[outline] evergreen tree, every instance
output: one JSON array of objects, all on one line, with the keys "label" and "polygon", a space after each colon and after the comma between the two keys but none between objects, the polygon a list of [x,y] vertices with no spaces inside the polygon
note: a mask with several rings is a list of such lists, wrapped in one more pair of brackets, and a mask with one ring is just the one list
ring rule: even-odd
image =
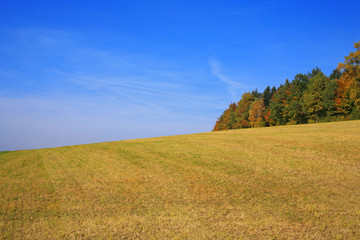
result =
[{"label": "evergreen tree", "polygon": [[317,122],[326,115],[326,110],[323,99],[323,95],[326,87],[328,78],[320,71],[316,71],[316,75],[310,75],[312,76],[309,80],[308,88],[303,97],[304,102],[309,118]]},{"label": "evergreen tree", "polygon": [[322,71],[317,67],[315,67],[311,72],[307,72],[309,73],[307,74],[309,79],[314,77],[319,73]]},{"label": "evergreen tree", "polygon": [[330,79],[330,77],[326,83],[325,88],[322,95],[322,99],[323,103],[326,113],[327,117],[329,117],[329,118],[335,114],[336,114],[336,104],[335,100],[336,94],[336,90],[338,86],[335,79]]},{"label": "evergreen tree", "polygon": [[308,79],[307,75],[301,74],[297,74],[294,79],[291,83],[288,89],[288,92],[286,100],[287,104],[285,105],[285,109],[284,113],[287,118],[289,119],[289,123],[294,124],[302,123],[306,123],[307,121],[306,114],[304,110],[303,93],[303,92],[307,89]]},{"label": "evergreen tree", "polygon": [[261,98],[262,96],[262,94],[258,92],[258,89],[257,88],[251,92],[251,95],[255,98]]},{"label": "evergreen tree", "polygon": [[277,89],[274,85],[271,89],[270,96],[271,94],[271,99],[275,93],[277,90]]},{"label": "evergreen tree", "polygon": [[272,125],[283,125],[287,123],[289,119],[285,111],[287,111],[285,109],[287,102],[286,103],[287,99],[288,90],[290,86],[288,79],[287,78],[285,85],[280,85],[280,86],[274,94],[271,100],[270,101],[270,118],[273,120]]},{"label": "evergreen tree", "polygon": [[330,75],[329,77],[331,80],[340,79],[341,75],[342,75],[341,71],[340,71],[337,69],[333,70],[333,71]]},{"label": "evergreen tree", "polygon": [[270,100],[272,96],[271,93],[270,86],[267,86],[264,91],[262,95],[264,100],[263,100],[265,108],[266,107],[268,107],[270,103]]}]

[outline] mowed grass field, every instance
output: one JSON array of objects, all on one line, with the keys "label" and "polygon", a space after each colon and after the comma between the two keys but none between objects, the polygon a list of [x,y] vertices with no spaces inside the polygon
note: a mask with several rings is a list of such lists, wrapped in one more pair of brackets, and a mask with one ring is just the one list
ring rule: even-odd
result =
[{"label": "mowed grass field", "polygon": [[342,122],[237,130],[83,145],[46,149],[5,152],[0,152],[0,239],[360,239],[360,121]]}]

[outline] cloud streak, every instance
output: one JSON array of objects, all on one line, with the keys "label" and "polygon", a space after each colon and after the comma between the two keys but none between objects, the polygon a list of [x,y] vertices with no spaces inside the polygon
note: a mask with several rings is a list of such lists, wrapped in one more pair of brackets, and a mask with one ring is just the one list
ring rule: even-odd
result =
[{"label": "cloud streak", "polygon": [[[0,93],[0,110],[5,116],[0,119],[0,150],[10,150],[57,146],[115,140],[171,135],[210,131],[219,111],[226,104],[222,98],[215,95],[199,80],[208,78],[208,76],[187,70],[181,66],[152,56],[142,55],[120,54],[79,45],[73,35],[59,31],[35,30],[23,30],[16,32],[13,43],[6,52],[11,66],[3,69],[0,64],[0,73],[9,84]],[[21,60],[11,58],[15,51],[22,55]],[[54,61],[48,63],[49,55]],[[189,85],[193,78],[195,84]],[[17,67],[24,66],[26,71]]]},{"label": "cloud streak", "polygon": [[215,59],[211,59],[210,58],[209,63],[211,69],[211,73],[216,77],[222,82],[226,84],[227,84],[227,89],[230,94],[231,94],[232,100],[236,100],[237,98],[237,90],[242,90],[247,88],[247,86],[245,84],[238,82],[232,80],[223,74],[221,68],[221,63],[215,60]]}]

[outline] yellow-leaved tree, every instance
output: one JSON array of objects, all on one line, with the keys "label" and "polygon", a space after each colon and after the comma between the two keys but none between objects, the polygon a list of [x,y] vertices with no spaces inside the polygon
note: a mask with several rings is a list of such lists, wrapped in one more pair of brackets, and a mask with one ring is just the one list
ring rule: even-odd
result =
[{"label": "yellow-leaved tree", "polygon": [[264,119],[264,113],[265,107],[263,98],[262,98],[254,101],[249,111],[249,120],[252,128],[253,127],[264,127],[266,123]]}]

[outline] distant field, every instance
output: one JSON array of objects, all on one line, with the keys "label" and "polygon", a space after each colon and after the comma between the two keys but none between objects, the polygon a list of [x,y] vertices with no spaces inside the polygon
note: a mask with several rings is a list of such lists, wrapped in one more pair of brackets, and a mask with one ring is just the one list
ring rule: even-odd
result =
[{"label": "distant field", "polygon": [[341,122],[238,130],[84,145],[47,149],[5,152],[0,152],[0,239],[132,239],[136,238],[145,239],[289,239],[360,239],[360,121]]}]

